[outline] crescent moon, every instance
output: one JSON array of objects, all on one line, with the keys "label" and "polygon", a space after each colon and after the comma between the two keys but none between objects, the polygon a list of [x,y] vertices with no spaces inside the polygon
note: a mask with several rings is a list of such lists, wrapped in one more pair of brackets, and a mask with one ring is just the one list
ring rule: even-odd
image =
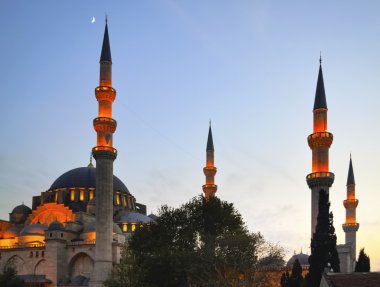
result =
[{"label": "crescent moon", "polygon": [[91,23],[95,23],[95,17],[93,17],[91,21]]}]

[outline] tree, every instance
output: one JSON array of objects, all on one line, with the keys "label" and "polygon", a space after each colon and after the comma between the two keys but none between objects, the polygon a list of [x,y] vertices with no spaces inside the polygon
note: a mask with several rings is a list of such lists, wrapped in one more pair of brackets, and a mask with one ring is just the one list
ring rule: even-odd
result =
[{"label": "tree", "polygon": [[147,224],[136,230],[129,243],[129,250],[135,261],[134,265],[139,267],[134,273],[138,286],[155,287],[187,286],[208,287],[216,286],[220,287],[227,286],[252,286],[255,272],[259,262],[277,262],[283,253],[280,248],[275,245],[264,246],[266,242],[260,233],[250,233],[244,223],[241,216],[232,205],[215,197],[207,200],[200,196],[177,208],[161,207],[158,219],[153,223]]},{"label": "tree", "polygon": [[290,284],[287,286],[292,287],[301,287],[303,279],[302,272],[302,268],[300,263],[298,259],[297,258],[293,264],[290,279]]},{"label": "tree", "polygon": [[368,255],[364,252],[364,248],[363,247],[360,251],[358,259],[358,261],[356,261],[355,272],[370,272],[370,259]]},{"label": "tree", "polygon": [[25,285],[24,281],[23,280],[18,278],[16,270],[12,263],[4,265],[3,274],[0,274],[0,286],[5,287],[24,287]]},{"label": "tree", "polygon": [[332,212],[330,212],[329,215],[329,247],[328,245],[329,252],[329,256],[328,261],[330,264],[331,269],[335,272],[340,272],[340,263],[339,256],[338,254],[336,244],[337,246],[337,237],[335,233],[335,229],[333,223],[333,219],[334,217]]},{"label": "tree", "polygon": [[138,265],[136,263],[135,258],[128,247],[128,244],[125,244],[123,248],[122,248],[120,264],[115,265],[112,271],[111,275],[104,283],[104,287],[138,287],[137,275],[139,271]]},{"label": "tree", "polygon": [[331,245],[329,233],[330,228],[329,209],[330,204],[328,199],[328,195],[326,191],[322,189],[319,193],[318,212],[317,223],[315,232],[311,241],[311,254],[309,257],[309,262],[310,266],[309,273],[307,277],[307,285],[311,287],[319,286],[321,278],[324,268],[328,266],[328,262],[330,257],[329,252]]}]

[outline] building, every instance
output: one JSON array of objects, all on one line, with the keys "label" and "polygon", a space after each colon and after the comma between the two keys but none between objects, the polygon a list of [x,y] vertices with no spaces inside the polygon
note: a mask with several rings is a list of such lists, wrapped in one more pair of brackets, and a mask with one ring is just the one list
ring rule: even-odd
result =
[{"label": "building", "polygon": [[117,152],[112,143],[112,135],[116,129],[116,122],[112,117],[112,104],[115,99],[116,91],[112,87],[112,64],[107,22],[106,22],[100,61],[100,84],[95,90],[96,98],[99,103],[99,115],[94,120],[94,128],[97,133],[97,144],[93,149],[92,154],[96,160],[96,168],[92,162],[92,156],[88,166],[75,168],[61,175],[54,181],[49,189],[33,197],[31,208],[23,204],[14,208],[9,215],[9,220],[0,220],[0,265],[1,271],[6,264],[12,263],[21,277],[25,280],[28,286],[100,286],[111,270],[113,263],[118,263],[120,259],[120,250],[125,240],[142,223],[146,223],[152,220],[146,213],[146,206],[138,203],[123,182],[113,174],[113,161],[116,157]]}]

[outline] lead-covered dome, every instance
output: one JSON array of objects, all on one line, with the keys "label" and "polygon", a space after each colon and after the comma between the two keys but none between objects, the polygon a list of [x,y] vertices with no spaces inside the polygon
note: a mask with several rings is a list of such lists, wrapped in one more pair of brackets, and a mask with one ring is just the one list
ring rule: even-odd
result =
[{"label": "lead-covered dome", "polygon": [[29,207],[23,204],[16,206],[12,211],[11,213],[26,214],[30,214],[32,211]]},{"label": "lead-covered dome", "polygon": [[[53,190],[63,188],[96,188],[96,167],[80,167],[71,170],[63,174],[54,181],[49,190]],[[125,192],[129,194],[129,191],[125,185],[119,178],[114,175],[113,178],[113,187],[114,191]]]},{"label": "lead-covered dome", "polygon": [[298,259],[300,264],[302,267],[306,267],[309,266],[309,262],[308,261],[309,255],[305,254],[303,254],[302,252],[299,254],[295,254],[291,257],[287,263],[287,267],[290,268],[292,268],[293,265],[296,260],[297,259]]}]

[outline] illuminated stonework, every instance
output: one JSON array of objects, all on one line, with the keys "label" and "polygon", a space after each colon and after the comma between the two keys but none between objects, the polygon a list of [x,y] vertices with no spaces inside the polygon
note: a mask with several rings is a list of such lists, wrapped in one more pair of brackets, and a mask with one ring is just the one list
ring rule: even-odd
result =
[{"label": "illuminated stonework", "polygon": [[334,181],[334,174],[329,171],[329,149],[333,141],[333,134],[327,131],[328,126],[327,113],[328,112],[322,71],[321,61],[320,59],[320,64],[317,84],[313,112],[313,134],[309,135],[307,139],[312,152],[312,172],[306,176],[306,180],[308,185],[311,190],[311,235],[312,237],[317,223],[318,211],[319,192],[323,190],[329,193],[329,189],[332,185]]},{"label": "illuminated stonework", "polygon": [[217,169],[214,165],[214,148],[212,134],[211,128],[211,124],[210,122],[206,152],[206,166],[203,170],[206,178],[206,183],[202,186],[205,198],[207,199],[214,196],[217,190],[217,185],[215,185],[215,175],[217,171]]},{"label": "illuminated stonework", "polygon": [[76,217],[74,213],[68,207],[63,204],[51,203],[47,203],[43,205],[36,208],[38,209],[32,211],[25,223],[27,225],[34,224],[38,223],[48,225],[54,221],[58,221],[64,223],[68,221],[74,221]]}]

